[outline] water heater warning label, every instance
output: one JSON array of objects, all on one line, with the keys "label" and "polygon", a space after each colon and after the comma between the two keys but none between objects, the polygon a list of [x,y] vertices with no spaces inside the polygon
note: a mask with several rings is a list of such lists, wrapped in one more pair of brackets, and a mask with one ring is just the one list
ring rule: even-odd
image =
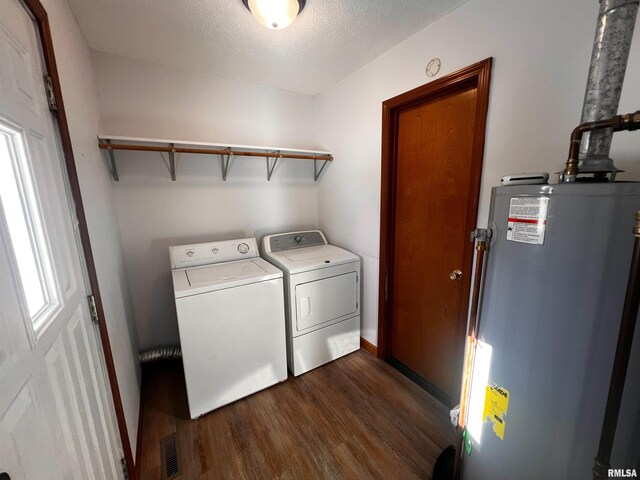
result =
[{"label": "water heater warning label", "polygon": [[515,197],[510,199],[509,215],[507,229],[507,240],[523,243],[538,245],[543,245],[546,227],[549,197]]}]

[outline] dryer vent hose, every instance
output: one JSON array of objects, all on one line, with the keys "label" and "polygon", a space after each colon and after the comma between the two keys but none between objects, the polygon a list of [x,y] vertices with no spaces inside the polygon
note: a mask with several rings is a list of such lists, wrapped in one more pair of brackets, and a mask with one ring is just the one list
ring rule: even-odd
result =
[{"label": "dryer vent hose", "polygon": [[139,360],[141,364],[147,364],[153,362],[164,360],[177,360],[182,358],[180,346],[165,346],[167,347],[162,347],[146,350],[139,353]]}]

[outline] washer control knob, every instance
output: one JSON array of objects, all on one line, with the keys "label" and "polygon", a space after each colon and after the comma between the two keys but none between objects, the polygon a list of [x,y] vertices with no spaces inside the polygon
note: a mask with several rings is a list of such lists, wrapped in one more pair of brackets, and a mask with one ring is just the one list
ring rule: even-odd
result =
[{"label": "washer control knob", "polygon": [[298,235],[299,236],[294,237],[294,241],[297,243],[300,243],[302,241],[302,237]]},{"label": "washer control knob", "polygon": [[249,245],[245,243],[242,243],[238,245],[238,251],[243,254],[245,254],[249,252]]}]

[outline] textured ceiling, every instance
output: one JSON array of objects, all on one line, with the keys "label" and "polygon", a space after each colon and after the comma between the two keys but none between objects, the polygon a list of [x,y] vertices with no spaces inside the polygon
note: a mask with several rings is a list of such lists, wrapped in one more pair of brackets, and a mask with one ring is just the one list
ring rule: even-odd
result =
[{"label": "textured ceiling", "polygon": [[292,25],[281,31],[270,30],[258,24],[240,0],[68,0],[91,49],[108,53],[233,79],[308,94],[317,94],[385,51],[469,0],[307,0],[305,8]]}]

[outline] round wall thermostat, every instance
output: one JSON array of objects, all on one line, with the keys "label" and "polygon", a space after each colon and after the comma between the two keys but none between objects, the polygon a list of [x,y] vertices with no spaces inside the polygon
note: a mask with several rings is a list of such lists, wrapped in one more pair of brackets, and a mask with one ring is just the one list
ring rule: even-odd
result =
[{"label": "round wall thermostat", "polygon": [[441,66],[441,62],[439,58],[434,58],[427,64],[426,71],[426,75],[429,77],[434,77],[439,71]]}]

